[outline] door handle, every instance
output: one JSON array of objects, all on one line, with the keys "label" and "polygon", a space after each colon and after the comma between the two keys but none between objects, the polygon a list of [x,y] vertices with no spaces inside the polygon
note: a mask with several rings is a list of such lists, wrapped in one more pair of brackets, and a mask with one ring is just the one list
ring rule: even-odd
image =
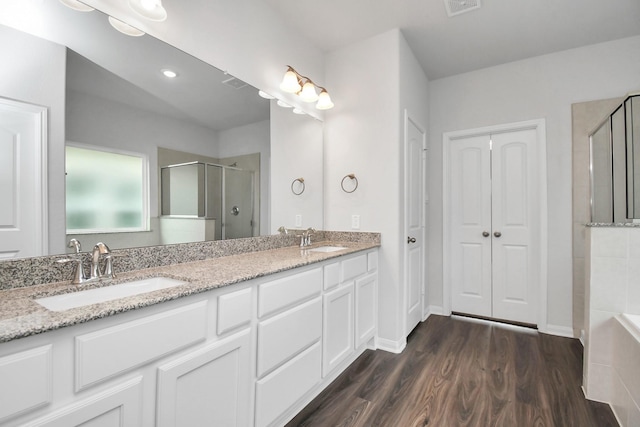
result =
[{"label": "door handle", "polygon": [[497,238],[500,238],[502,234],[500,233],[502,232],[497,231],[493,233],[495,234],[493,235]]},{"label": "door handle", "polygon": [[412,243],[416,243],[416,239],[412,237],[407,237],[407,242],[408,244]]},{"label": "door handle", "polygon": [[490,236],[490,233],[486,231],[483,231],[482,234],[483,237],[487,237]]}]

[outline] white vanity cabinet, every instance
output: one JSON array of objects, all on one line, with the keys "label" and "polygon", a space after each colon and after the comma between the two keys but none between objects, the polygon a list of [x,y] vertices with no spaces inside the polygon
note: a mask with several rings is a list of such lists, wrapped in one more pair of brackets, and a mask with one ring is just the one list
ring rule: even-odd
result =
[{"label": "white vanity cabinet", "polygon": [[211,425],[246,426],[252,423],[252,374],[251,355],[253,347],[251,332],[253,289],[245,285],[212,291],[14,341],[0,345],[0,426],[154,426]]},{"label": "white vanity cabinet", "polygon": [[258,312],[259,320],[257,334],[258,343],[257,348],[256,409],[255,426],[260,427],[271,425],[283,413],[321,381],[321,374],[322,300],[321,296],[323,275],[321,267],[315,267],[308,270],[267,282],[258,286]]},{"label": "white vanity cabinet", "polygon": [[377,295],[377,251],[353,255],[324,266],[325,277],[324,286],[326,290],[323,296],[323,377],[327,377],[347,360],[351,360],[356,350],[362,350],[375,335],[376,329]]},{"label": "white vanity cabinet", "polygon": [[372,343],[376,333],[377,291],[377,249],[372,249],[186,297],[37,335],[0,344],[0,426],[160,426],[253,426],[260,427],[284,425]]}]

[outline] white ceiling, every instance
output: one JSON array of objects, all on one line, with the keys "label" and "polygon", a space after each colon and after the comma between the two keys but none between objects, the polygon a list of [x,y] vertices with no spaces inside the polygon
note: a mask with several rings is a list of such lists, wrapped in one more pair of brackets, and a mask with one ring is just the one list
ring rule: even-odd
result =
[{"label": "white ceiling", "polygon": [[640,34],[640,0],[482,0],[482,8],[448,18],[443,0],[264,0],[282,16],[286,23],[308,38],[315,46],[327,52],[395,28],[400,28],[427,75],[431,80],[527,58]]}]

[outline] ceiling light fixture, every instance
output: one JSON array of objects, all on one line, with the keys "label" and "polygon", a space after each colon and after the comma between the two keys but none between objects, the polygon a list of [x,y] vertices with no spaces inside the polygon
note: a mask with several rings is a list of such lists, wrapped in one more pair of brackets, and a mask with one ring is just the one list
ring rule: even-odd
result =
[{"label": "ceiling light fixture", "polygon": [[68,7],[77,11],[85,12],[89,12],[95,10],[94,8],[87,5],[77,0],[60,0],[61,2],[62,3]]},{"label": "ceiling light fixture", "polygon": [[[316,108],[322,110],[333,108],[334,106],[329,94],[325,88],[317,85],[309,78],[300,74],[291,66],[287,66],[287,70],[280,85],[280,89],[286,92],[299,95],[300,99],[305,102],[316,102],[317,100]],[[320,90],[320,94],[317,93],[316,88]]]},{"label": "ceiling light fixture", "polygon": [[118,31],[128,36],[137,37],[141,36],[146,33],[130,25],[109,15],[108,20],[112,27]]},{"label": "ceiling light fixture", "polygon": [[163,75],[167,78],[172,79],[177,77],[178,75],[178,73],[172,70],[168,69],[162,69],[161,71]]},{"label": "ceiling light fixture", "polygon": [[137,13],[148,20],[161,22],[167,19],[167,13],[165,9],[162,5],[162,0],[129,0],[129,6]]}]

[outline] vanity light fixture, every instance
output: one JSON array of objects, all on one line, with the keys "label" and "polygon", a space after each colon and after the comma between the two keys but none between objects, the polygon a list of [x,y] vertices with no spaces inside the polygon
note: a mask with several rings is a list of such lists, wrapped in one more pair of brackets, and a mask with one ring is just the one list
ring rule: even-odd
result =
[{"label": "vanity light fixture", "polygon": [[[317,109],[324,110],[332,108],[334,105],[326,89],[323,87],[317,85],[308,77],[301,75],[292,66],[288,66],[287,70],[280,85],[280,89],[289,93],[294,93],[298,95],[303,102],[317,102],[316,107]],[[317,93],[316,88],[320,90],[320,94]]]},{"label": "vanity light fixture", "polygon": [[259,96],[265,99],[272,100],[270,99],[275,99],[275,97],[261,90],[259,90],[258,93]]},{"label": "vanity light fixture", "polygon": [[68,7],[77,11],[85,12],[89,12],[95,10],[94,8],[87,5],[77,0],[60,0],[62,4],[66,5]]},{"label": "vanity light fixture", "polygon": [[285,108],[293,108],[292,106],[288,104],[281,100],[278,100],[277,103],[278,106]]},{"label": "vanity light fixture", "polygon": [[148,20],[161,22],[167,19],[167,14],[166,10],[162,5],[162,0],[129,0],[129,6],[137,13]]},{"label": "vanity light fixture", "polygon": [[108,20],[112,27],[118,31],[128,36],[137,37],[141,36],[146,33],[130,25],[109,15]]}]

